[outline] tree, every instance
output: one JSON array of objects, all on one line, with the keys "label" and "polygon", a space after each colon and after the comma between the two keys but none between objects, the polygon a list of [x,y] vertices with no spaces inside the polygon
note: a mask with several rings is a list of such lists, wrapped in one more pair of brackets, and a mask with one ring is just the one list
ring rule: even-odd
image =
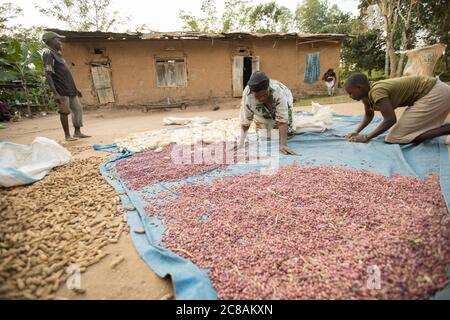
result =
[{"label": "tree", "polygon": [[444,59],[445,69],[450,71],[450,63],[449,61],[450,53],[450,0],[420,0],[417,5],[418,21],[424,33],[424,41],[428,44],[442,43],[447,45],[447,58]]},{"label": "tree", "polygon": [[2,50],[0,53],[0,81],[6,82],[16,80],[20,81],[26,97],[28,109],[28,114],[31,115],[30,102],[29,82],[39,82],[39,78],[42,78],[43,70],[42,62],[38,47],[32,43],[21,42],[16,39],[11,39],[6,37],[1,40],[2,44]]},{"label": "tree", "polygon": [[307,0],[297,6],[295,17],[296,24],[299,31],[307,33],[333,33],[348,34],[351,30],[354,17],[349,13],[341,11],[336,4],[335,4],[330,7],[327,0]]},{"label": "tree", "polygon": [[249,12],[249,20],[248,22],[250,31],[257,32],[288,32],[292,30],[293,20],[293,15],[290,10],[286,7],[277,5],[275,1],[264,4],[260,4],[252,8]]},{"label": "tree", "polygon": [[413,13],[418,1],[416,0],[410,0],[408,1],[404,1],[399,8],[398,13],[401,19],[402,24],[401,33],[400,58],[397,65],[396,76],[399,77],[402,75],[403,71],[405,58],[406,54],[405,52],[410,42],[409,32],[411,27],[413,17]]},{"label": "tree", "polygon": [[198,17],[189,12],[180,11],[179,17],[183,22],[183,30],[202,32],[231,32],[242,31],[265,32],[288,32],[292,30],[293,20],[293,13],[286,7],[277,5],[275,1],[263,4],[253,5],[251,0],[226,0],[224,11],[221,17],[217,12],[214,0],[203,0],[201,8],[202,15]]},{"label": "tree", "polygon": [[376,70],[383,69],[384,65],[384,52],[383,47],[385,43],[380,30],[376,29],[369,29],[366,23],[363,19],[359,18],[353,21],[350,33],[356,37],[344,40],[341,58],[347,73],[351,67],[352,70],[367,70],[370,78],[372,74],[372,70]]},{"label": "tree", "polygon": [[32,45],[39,49],[44,46],[41,39],[42,34],[44,29],[42,26],[24,27],[20,24],[15,23],[13,27],[8,27],[8,22],[22,15],[22,8],[19,7],[11,3],[4,3],[0,5],[0,36],[4,42],[8,38],[13,38],[21,42],[29,42],[34,44]]},{"label": "tree", "polygon": [[0,33],[4,34],[4,31],[9,30],[8,25],[7,27],[7,22],[15,18],[19,15],[21,14],[22,10],[21,8],[11,3],[7,2],[8,3],[4,3],[0,4]]},{"label": "tree", "polygon": [[297,7],[295,14],[295,18],[298,30],[302,32],[309,33],[319,33],[322,27],[328,23],[327,18],[328,4],[327,0],[306,0],[301,3]]},{"label": "tree", "polygon": [[[360,8],[364,13],[367,18],[371,16],[372,21],[377,20],[377,16],[381,17],[383,21],[382,29],[385,35],[385,74],[391,77],[401,76],[404,68],[406,56],[405,51],[414,47],[423,34],[429,35],[438,33],[449,35],[450,24],[449,20],[450,0],[440,0],[436,1],[426,0],[363,0],[360,5]],[[395,53],[400,50],[400,57]]]},{"label": "tree", "polygon": [[400,0],[375,0],[375,4],[377,5],[381,15],[384,21],[384,30],[386,34],[386,38],[385,42],[386,48],[385,72],[386,76],[390,74],[390,77],[394,77],[396,74],[396,58],[395,51],[393,43],[394,41],[393,39],[398,20],[398,8],[400,5]]},{"label": "tree", "polygon": [[202,17],[197,17],[190,12],[180,11],[179,14],[179,18],[184,22],[183,30],[187,31],[204,32],[221,32],[221,28],[216,7],[214,0],[203,0],[201,6]]},{"label": "tree", "polygon": [[[414,33],[416,33],[418,27],[417,22],[417,18],[418,14],[417,9],[418,0],[363,0],[360,6],[367,16],[380,16],[383,20],[383,30],[385,34],[385,74],[391,77],[401,76],[404,67],[405,55],[404,51],[408,49],[415,44],[415,38]],[[396,48],[400,49],[400,59],[397,59]]]},{"label": "tree", "polygon": [[225,5],[224,12],[222,16],[222,32],[242,31],[247,29],[248,24],[248,20],[249,14],[251,10],[251,0],[226,0]]},{"label": "tree", "polygon": [[450,0],[422,0],[418,2],[418,10],[417,10],[419,22],[423,28],[426,32],[425,39],[430,43],[440,42],[445,43],[449,43],[450,37]]},{"label": "tree", "polygon": [[327,23],[319,28],[317,32],[324,33],[349,34],[353,33],[353,24],[355,20],[351,13],[347,13],[342,11],[338,8],[336,4],[332,5],[326,13],[326,17]]},{"label": "tree", "polygon": [[379,33],[369,32],[366,23],[363,19],[356,18],[350,13],[341,11],[336,4],[329,6],[328,1],[322,0],[308,0],[297,6],[295,19],[298,27],[301,32],[312,33],[326,33],[349,34],[358,35],[354,38],[346,39],[342,42],[341,60],[343,67],[341,70],[343,74],[347,74],[352,70],[358,69],[361,70],[369,70],[369,74],[380,65],[379,60]]},{"label": "tree", "polygon": [[119,15],[118,11],[113,11],[111,7],[111,0],[49,0],[48,4],[44,7],[37,6],[40,12],[41,12],[47,16],[55,18],[60,21],[65,23],[69,29],[77,31],[103,31],[105,32],[115,30],[120,26],[124,24],[125,20],[129,20],[129,18],[124,19]]}]

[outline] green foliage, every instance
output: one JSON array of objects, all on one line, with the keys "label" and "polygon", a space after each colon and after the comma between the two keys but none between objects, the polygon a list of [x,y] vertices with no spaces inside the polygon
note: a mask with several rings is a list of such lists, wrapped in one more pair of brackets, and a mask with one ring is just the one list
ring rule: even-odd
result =
[{"label": "green foliage", "polygon": [[329,10],[327,0],[305,0],[300,4],[296,8],[295,18],[298,30],[302,32],[309,33],[317,33],[321,32],[321,29],[329,23],[329,18],[327,14]]},{"label": "green foliage", "polygon": [[0,81],[9,81],[16,80],[25,81],[30,80],[32,81],[43,74],[43,69],[41,57],[38,50],[40,49],[36,44],[32,43],[21,42],[18,40],[4,37],[1,41],[2,47],[0,54]]},{"label": "green foliage", "polygon": [[381,69],[374,72],[373,71],[371,75],[368,75],[369,81],[373,82],[377,82],[378,81],[387,79],[386,75],[385,75],[383,70]]},{"label": "green foliage", "polygon": [[335,4],[330,7],[327,0],[306,0],[297,6],[295,17],[297,27],[301,32],[310,33],[330,33],[349,34],[351,31],[354,18],[350,13],[346,13],[339,9],[337,5]]},{"label": "green foliage", "polygon": [[441,81],[450,82],[450,68],[447,66],[450,66],[450,57],[448,53],[447,54],[447,55],[441,57],[438,61],[435,68],[435,75],[438,75]]},{"label": "green foliage", "polygon": [[248,19],[251,9],[251,0],[226,0],[225,5],[224,12],[222,16],[222,32],[242,31],[246,29],[248,24]]},{"label": "green foliage", "polygon": [[111,0],[49,0],[45,6],[37,6],[37,7],[41,13],[65,23],[70,30],[81,31],[111,31],[122,25],[130,19],[128,18],[122,18],[118,11],[113,11],[111,8]]},{"label": "green foliage", "polygon": [[277,5],[275,1],[264,4],[260,4],[252,8],[249,12],[249,17],[248,26],[250,31],[257,32],[289,32],[292,28],[293,15],[290,10],[286,7]]},{"label": "green foliage", "polygon": [[0,31],[4,30],[8,30],[10,29],[7,25],[8,21],[15,18],[21,14],[22,10],[21,8],[9,2],[5,2],[7,3],[0,3]]},{"label": "green foliage", "polygon": [[425,38],[426,43],[429,44],[442,43],[447,45],[446,56],[441,59],[436,67],[435,72],[437,74],[446,81],[450,81],[450,0],[423,0],[418,3],[419,8],[418,11],[418,21],[426,33]]},{"label": "green foliage", "polygon": [[197,17],[190,13],[183,11],[179,11],[179,17],[184,23],[183,29],[188,31],[203,32],[221,32],[221,30],[217,11],[214,0],[203,0],[201,7],[202,17]]},{"label": "green foliage", "polygon": [[450,0],[422,0],[418,2],[418,21],[427,33],[425,37],[428,43],[434,43],[441,42],[450,45]]},{"label": "green foliage", "polygon": [[53,111],[57,111],[58,107],[53,99],[50,99],[50,94],[48,86],[46,83],[43,77],[37,87],[28,87],[28,94],[21,88],[0,88],[0,101],[4,102],[10,107],[16,104],[26,104],[28,100],[32,104],[42,106],[44,107],[40,109],[45,109]]},{"label": "green foliage", "polygon": [[227,0],[225,3],[224,13],[219,17],[214,0],[203,0],[201,8],[201,16],[196,16],[189,12],[179,11],[179,17],[183,22],[183,30],[187,31],[208,32],[236,32],[241,31],[264,32],[287,32],[292,31],[293,21],[293,13],[286,7],[280,6],[274,1],[268,3],[253,5],[251,0]]},{"label": "green foliage", "polygon": [[351,38],[344,41],[341,57],[342,57],[342,61],[348,71],[363,70],[368,70],[369,72],[374,69],[383,69],[385,56],[384,49],[384,43],[382,35],[380,31],[375,29],[371,30],[364,27],[364,22],[359,19],[355,19],[352,24],[352,28],[350,33],[354,35],[354,38]]},{"label": "green foliage", "polygon": [[4,36],[0,38],[0,83],[9,84],[16,84],[20,86],[16,88],[4,89],[0,90],[0,100],[5,102],[10,105],[17,103],[25,103],[42,105],[46,105],[52,108],[56,107],[53,101],[49,101],[48,88],[46,84],[41,56],[41,52],[42,46],[39,42],[27,40],[24,41],[9,37]]},{"label": "green foliage", "polygon": [[344,79],[352,72],[359,70],[367,70],[370,74],[373,70],[382,69],[384,65],[384,40],[380,31],[376,29],[369,29],[366,22],[362,17],[355,17],[348,13],[341,11],[335,4],[330,7],[328,1],[324,0],[307,0],[297,6],[296,15],[297,26],[301,31],[311,33],[326,33],[349,34],[355,36],[343,41],[341,56],[341,62],[342,66],[341,70],[340,79]]},{"label": "green foliage", "polygon": [[321,104],[323,105],[334,104],[343,103],[354,102],[349,96],[348,94],[344,93],[337,93],[336,95],[329,97],[331,96],[325,95],[319,95],[303,96],[300,98],[295,99],[294,104],[295,107],[306,106],[310,107],[312,102],[316,102]]}]

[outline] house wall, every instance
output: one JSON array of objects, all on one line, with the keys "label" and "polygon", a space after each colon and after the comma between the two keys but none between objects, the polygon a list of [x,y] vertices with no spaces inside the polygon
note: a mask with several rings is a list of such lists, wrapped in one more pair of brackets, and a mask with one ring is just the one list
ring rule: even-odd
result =
[{"label": "house wall", "polygon": [[[206,99],[210,97],[232,97],[232,62],[233,56],[241,54],[238,50],[244,50],[254,56],[260,56],[260,69],[266,72],[271,78],[279,80],[288,86],[296,96],[308,93],[326,92],[325,84],[320,80],[311,85],[303,82],[306,63],[306,54],[319,51],[321,55],[320,77],[329,68],[334,68],[337,72],[339,67],[340,44],[320,42],[312,44],[297,45],[295,40],[279,40],[258,39],[235,41],[222,41],[214,40],[194,40],[134,41],[74,42],[68,41],[63,48],[63,54],[70,67],[76,83],[79,89],[83,94],[82,103],[89,105],[99,104],[92,82],[90,67],[91,60],[99,59],[99,55],[94,55],[93,48],[105,49],[105,55],[111,60],[112,83],[117,105],[152,103],[165,100],[169,96],[172,101]],[[187,86],[175,88],[158,88],[156,84],[155,57],[165,57],[174,58],[185,57],[187,72]]]}]

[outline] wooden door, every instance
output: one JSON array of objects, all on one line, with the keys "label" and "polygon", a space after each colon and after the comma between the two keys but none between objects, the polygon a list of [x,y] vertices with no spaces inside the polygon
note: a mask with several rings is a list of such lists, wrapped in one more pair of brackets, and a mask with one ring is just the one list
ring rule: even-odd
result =
[{"label": "wooden door", "polygon": [[260,69],[260,61],[259,56],[253,56],[252,59],[252,73],[256,71],[259,71]]},{"label": "wooden door", "polygon": [[106,104],[111,102],[115,102],[115,100],[111,82],[111,72],[110,68],[106,65],[92,65],[91,70],[94,87],[96,91],[100,104]]},{"label": "wooden door", "polygon": [[232,58],[234,59],[233,60],[232,77],[233,97],[240,97],[242,96],[243,88],[243,77],[244,57],[242,56],[236,56]]}]

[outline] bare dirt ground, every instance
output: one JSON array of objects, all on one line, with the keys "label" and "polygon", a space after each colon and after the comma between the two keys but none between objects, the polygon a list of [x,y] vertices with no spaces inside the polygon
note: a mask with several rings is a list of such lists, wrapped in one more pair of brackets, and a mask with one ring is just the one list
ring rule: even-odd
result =
[{"label": "bare dirt ground", "polygon": [[[73,142],[65,143],[63,133],[59,119],[59,115],[53,114],[43,117],[39,117],[32,119],[26,119],[20,122],[6,123],[7,129],[0,130],[0,140],[9,140],[19,143],[30,144],[36,136],[43,136],[58,141],[61,145],[80,146],[89,146],[97,143],[102,144],[112,143],[114,139],[121,138],[130,133],[163,128],[162,118],[170,116],[183,117],[205,116],[214,120],[237,117],[239,113],[238,105],[241,101],[237,99],[226,102],[220,104],[220,109],[216,111],[211,111],[211,106],[197,107],[189,107],[185,110],[158,111],[145,113],[138,109],[102,109],[84,112],[84,126],[81,131],[93,137],[88,139],[81,139]],[[346,104],[332,105],[336,112],[351,114],[360,114],[363,110],[360,103],[348,103]],[[303,107],[296,107],[297,110],[309,111],[310,107],[301,106]]]},{"label": "bare dirt ground", "polygon": [[[220,109],[213,112],[211,106],[190,107],[186,110],[176,110],[145,113],[139,110],[113,109],[102,109],[84,112],[84,125],[83,132],[93,137],[68,143],[63,140],[63,134],[59,120],[59,116],[55,114],[31,119],[25,119],[19,122],[5,124],[7,128],[0,130],[0,141],[9,140],[17,143],[30,144],[36,136],[43,136],[55,140],[67,147],[79,147],[112,143],[114,139],[123,137],[130,133],[162,128],[162,118],[169,116],[185,117],[204,116],[216,120],[237,117],[239,112],[238,107],[240,100],[235,100],[219,103]],[[81,284],[86,291],[85,295],[78,295],[63,286],[57,293],[57,297],[64,299],[168,299],[173,292],[171,283],[169,279],[161,279],[149,268],[134,249],[130,236],[127,234],[122,236],[119,242],[105,248],[110,252],[109,256],[92,266],[82,275]],[[360,114],[364,111],[361,103],[333,104],[335,112],[346,114]],[[88,149],[76,155],[76,157],[106,156],[106,153]],[[120,255],[124,256],[125,260],[116,268],[110,269],[111,260]],[[295,107],[297,111],[310,111],[310,106]]]}]

